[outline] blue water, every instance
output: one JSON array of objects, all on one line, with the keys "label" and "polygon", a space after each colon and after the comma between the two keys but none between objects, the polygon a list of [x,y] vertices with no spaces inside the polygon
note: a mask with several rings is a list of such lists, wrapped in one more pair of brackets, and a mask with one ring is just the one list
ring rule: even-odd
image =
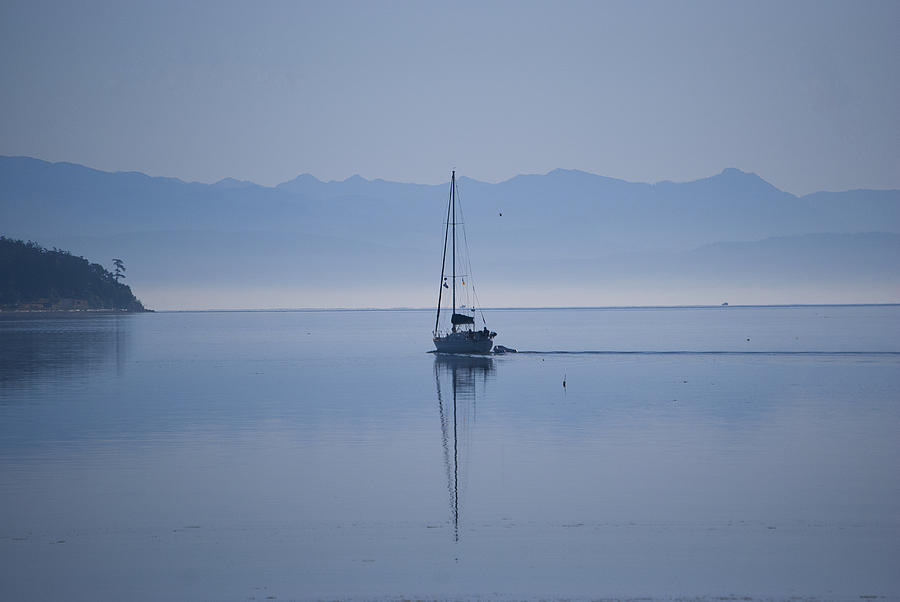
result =
[{"label": "blue water", "polygon": [[522,352],[489,358],[448,358],[429,353],[433,315],[425,311],[164,313],[133,315],[0,315],[0,598],[12,600],[208,600],[438,598],[556,599],[718,597],[852,599],[900,594],[900,306],[495,310],[486,315],[499,343]]}]

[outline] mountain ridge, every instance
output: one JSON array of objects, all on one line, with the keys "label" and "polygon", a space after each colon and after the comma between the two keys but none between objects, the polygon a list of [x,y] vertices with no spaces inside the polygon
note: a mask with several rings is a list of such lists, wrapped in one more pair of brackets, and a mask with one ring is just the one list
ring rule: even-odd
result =
[{"label": "mountain ridge", "polygon": [[[429,283],[443,235],[449,185],[411,184],[352,176],[341,181],[324,182],[307,173],[271,188],[227,177],[211,185],[131,172],[105,172],[73,164],[54,164],[37,159],[0,157],[0,234],[62,247],[84,256],[121,257],[134,269],[128,275],[153,307],[167,307],[153,291],[178,286],[183,295],[214,286],[268,290],[317,290],[324,300],[256,302],[249,307],[348,305],[343,296],[333,301],[328,292],[340,289],[347,299],[367,299],[380,290],[385,306],[406,306]],[[527,284],[536,278],[571,291],[572,299],[582,291],[657,290],[663,303],[681,289],[686,296],[712,282],[738,282],[729,276],[728,260],[754,274],[754,286],[763,289],[768,281],[784,288],[790,279],[843,300],[856,272],[870,274],[877,265],[885,277],[867,280],[855,300],[900,300],[899,269],[886,264],[881,255],[895,253],[894,242],[869,236],[796,240],[778,256],[771,238],[824,234],[900,233],[900,190],[825,191],[799,197],[778,189],[754,173],[729,167],[709,177],[687,182],[634,183],[583,171],[558,168],[544,174],[521,174],[497,184],[457,177],[469,247],[479,275],[500,283],[505,294],[518,298],[544,294]],[[829,274],[828,262],[844,265],[841,252],[852,258],[851,267]],[[802,280],[803,267],[813,264],[816,282]],[[603,297],[592,304],[629,303],[628,298]],[[725,241],[754,243],[748,246],[706,247]],[[628,258],[617,268],[616,257]],[[738,300],[747,293],[726,295]]]},{"label": "mountain ridge", "polygon": [[[36,165],[74,167],[97,174],[116,175],[134,175],[149,179],[175,182],[187,185],[212,186],[225,182],[244,185],[249,184],[262,188],[275,189],[298,180],[310,180],[322,184],[338,184],[350,181],[354,182],[381,183],[430,187],[449,187],[449,181],[433,184],[400,181],[377,178],[368,179],[357,173],[342,180],[323,180],[308,172],[303,172],[292,178],[271,186],[260,184],[251,180],[243,180],[227,176],[215,182],[207,183],[170,176],[151,175],[137,170],[124,170],[108,171],[69,161],[49,161],[24,155],[0,155],[0,161],[23,160]],[[654,182],[632,181],[578,169],[557,167],[545,173],[534,173],[518,174],[507,179],[492,183],[462,176],[457,179],[490,186],[495,186],[505,184],[522,177],[538,177],[576,174],[580,176],[588,176],[612,182],[647,186],[672,185],[679,185],[703,182],[729,176],[749,177],[759,180],[773,189],[796,198],[801,198],[823,194],[839,194],[847,192],[900,192],[900,189],[888,188],[855,188],[844,190],[824,190],[798,195],[781,190],[754,172],[749,172],[730,165],[713,175],[682,181],[662,180]]]}]

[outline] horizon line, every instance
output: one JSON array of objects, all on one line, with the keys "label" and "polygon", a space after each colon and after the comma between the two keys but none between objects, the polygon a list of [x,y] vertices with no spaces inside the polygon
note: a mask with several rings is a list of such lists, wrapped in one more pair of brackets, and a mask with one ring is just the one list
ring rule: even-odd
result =
[{"label": "horizon line", "polygon": [[[856,307],[889,307],[900,306],[900,301],[883,303],[808,303],[784,304],[702,305],[698,304],[678,305],[630,305],[608,306],[516,306],[479,308],[478,311],[515,311],[582,310],[634,310],[657,309],[724,309],[773,308]],[[221,309],[162,309],[154,310],[149,313],[229,313],[252,312],[258,313],[317,312],[418,312],[435,311],[435,307],[362,307],[358,308],[348,307],[306,307],[302,308],[243,308]]]}]

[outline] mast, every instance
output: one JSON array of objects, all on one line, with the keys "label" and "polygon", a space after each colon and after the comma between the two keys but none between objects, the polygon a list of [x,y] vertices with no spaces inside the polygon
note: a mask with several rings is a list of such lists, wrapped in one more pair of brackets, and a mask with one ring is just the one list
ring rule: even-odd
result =
[{"label": "mast", "polygon": [[[451,179],[451,189],[452,221],[453,238],[452,245],[452,305],[451,324],[452,318],[456,313],[456,240],[455,185],[455,171],[453,169]],[[452,323],[452,331],[456,332],[456,325]]]},{"label": "mast", "polygon": [[450,213],[453,195],[453,184],[451,181],[451,197],[448,204],[447,220],[445,224],[445,237],[443,246],[441,278],[439,285],[439,296],[437,304],[436,321],[433,335],[437,337],[441,305],[442,293],[444,286],[444,278],[446,258],[446,251],[448,236],[450,225]]}]

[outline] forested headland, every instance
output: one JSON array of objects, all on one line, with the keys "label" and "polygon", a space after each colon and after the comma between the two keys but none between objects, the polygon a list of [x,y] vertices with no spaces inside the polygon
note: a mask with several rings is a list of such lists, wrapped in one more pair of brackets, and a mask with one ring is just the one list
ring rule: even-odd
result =
[{"label": "forested headland", "polygon": [[118,268],[115,275],[102,266],[60,249],[47,249],[32,241],[26,242],[0,236],[0,311],[104,310],[112,310],[136,312],[147,311],[128,286],[118,281],[124,275]]}]

